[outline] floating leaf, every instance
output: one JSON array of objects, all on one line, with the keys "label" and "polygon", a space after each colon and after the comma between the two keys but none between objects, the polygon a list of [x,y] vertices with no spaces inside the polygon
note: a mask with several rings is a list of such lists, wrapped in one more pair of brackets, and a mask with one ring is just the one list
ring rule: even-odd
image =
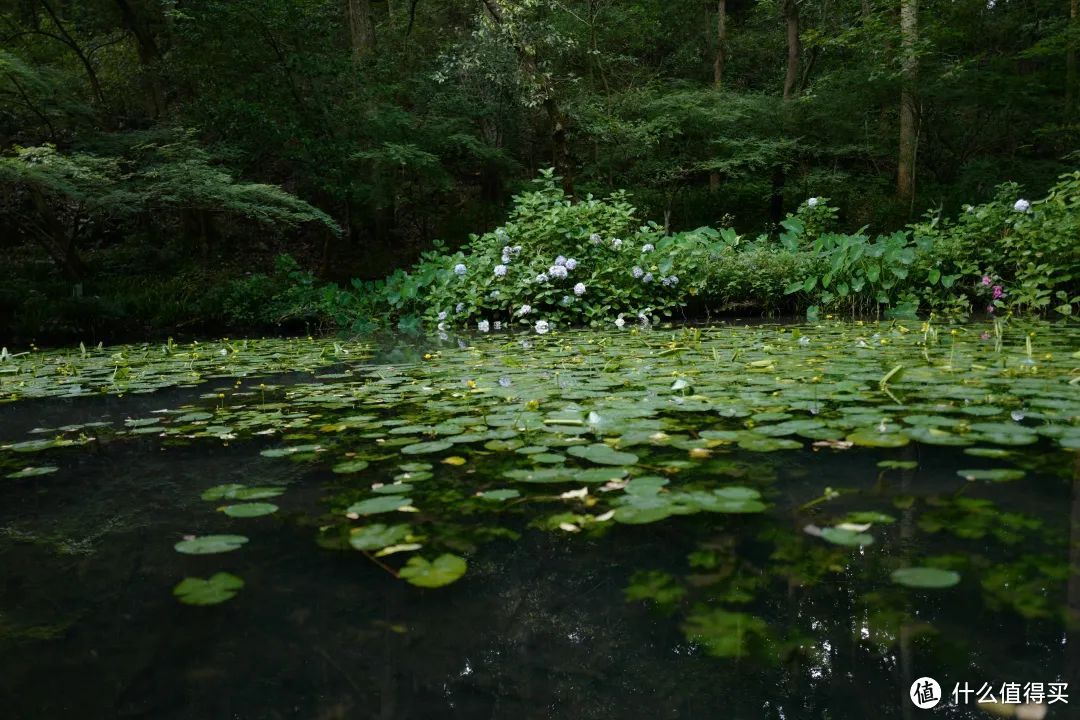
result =
[{"label": "floating leaf", "polygon": [[909,567],[896,570],[890,576],[893,582],[909,587],[932,589],[947,588],[957,585],[960,581],[960,575],[956,572],[927,567]]},{"label": "floating leaf", "polygon": [[14,479],[33,477],[49,474],[57,471],[59,467],[53,466],[38,466],[36,467],[27,467],[15,472],[9,473],[6,477]]},{"label": "floating leaf", "polygon": [[270,503],[242,503],[220,507],[220,511],[231,517],[238,518],[250,518],[263,516],[271,514],[278,510],[278,506]]},{"label": "floating leaf", "polygon": [[355,473],[365,470],[369,465],[367,460],[354,459],[336,464],[331,470],[335,473],[342,474]]},{"label": "floating leaf", "polygon": [[969,481],[984,480],[996,482],[1003,482],[1017,480],[1023,478],[1026,474],[1023,470],[1013,469],[995,468],[997,469],[966,469],[958,470],[957,474]]},{"label": "floating leaf", "polygon": [[404,454],[427,454],[439,452],[453,447],[453,443],[446,441],[427,441],[404,446],[400,451]]},{"label": "floating leaf", "polygon": [[496,489],[483,492],[476,494],[479,498],[490,501],[503,501],[520,497],[521,493],[517,490],[513,489]]},{"label": "floating leaf", "polygon": [[584,459],[597,464],[622,466],[620,465],[632,465],[638,463],[638,457],[632,453],[617,451],[602,443],[596,443],[584,446],[572,446],[567,449],[568,454]]},{"label": "floating leaf", "polygon": [[440,556],[431,562],[421,557],[412,557],[400,571],[399,575],[413,585],[426,588],[435,588],[447,585],[459,579],[467,571],[467,565],[465,560],[459,556],[447,553]]},{"label": "floating leaf", "polygon": [[207,579],[192,577],[185,578],[174,588],[173,593],[182,603],[199,606],[215,605],[226,601],[234,597],[244,586],[244,582],[238,577],[226,572],[219,572]]},{"label": "floating leaf", "polygon": [[194,555],[213,554],[235,551],[248,542],[248,537],[236,535],[206,535],[181,541],[174,546],[175,550],[181,553]]},{"label": "floating leaf", "polygon": [[347,510],[348,513],[356,513],[362,515],[370,515],[394,511],[410,505],[412,501],[411,498],[395,495],[372,498],[351,505]]},{"label": "floating leaf", "polygon": [[405,524],[388,525],[378,523],[352,529],[349,538],[350,545],[357,550],[368,551],[379,550],[400,542],[409,536],[411,529],[409,525]]},{"label": "floating leaf", "polygon": [[831,543],[846,546],[864,546],[873,544],[874,540],[873,536],[866,533],[853,530],[836,527],[828,527],[821,530],[821,537]]}]

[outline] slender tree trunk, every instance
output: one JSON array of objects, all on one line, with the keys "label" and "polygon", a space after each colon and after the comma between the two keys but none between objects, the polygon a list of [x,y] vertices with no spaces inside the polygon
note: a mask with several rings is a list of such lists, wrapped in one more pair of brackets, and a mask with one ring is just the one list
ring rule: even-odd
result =
[{"label": "slender tree trunk", "polygon": [[726,60],[727,29],[726,28],[726,0],[718,0],[717,8],[717,46],[713,66],[713,85],[718,88],[722,86],[723,73],[725,68]]},{"label": "slender tree trunk", "polygon": [[140,82],[144,87],[146,107],[149,117],[157,118],[164,108],[164,95],[155,65],[160,58],[160,51],[150,27],[136,13],[127,0],[115,0],[120,11],[125,27],[135,36],[141,70]]},{"label": "slender tree trunk", "polygon": [[[717,11],[717,45],[713,68],[713,84],[716,89],[722,88],[723,76],[726,60],[727,31],[726,24],[726,0],[718,0]],[[712,171],[709,175],[709,190],[713,195],[719,191],[721,177],[718,172]]]},{"label": "slender tree trunk", "polygon": [[897,198],[910,208],[914,198],[916,141],[917,127],[915,92],[918,60],[915,47],[918,37],[917,4],[918,0],[901,0],[900,11],[900,20],[902,51],[902,84],[900,104],[900,128],[897,181]]},{"label": "slender tree trunk", "polygon": [[1070,7],[1070,28],[1071,32],[1066,59],[1066,112],[1069,117],[1073,116],[1078,109],[1077,94],[1080,89],[1078,85],[1078,46],[1080,42],[1077,38],[1080,33],[1080,0],[1071,0]]},{"label": "slender tree trunk", "polygon": [[798,8],[796,0],[785,0],[783,8],[787,33],[787,65],[783,91],[783,100],[790,101],[796,92],[801,51],[800,32],[800,21]]},{"label": "slender tree trunk", "polygon": [[346,12],[349,24],[350,39],[355,59],[359,60],[368,56],[374,51],[376,42],[374,22],[372,17],[370,0],[347,0]]}]

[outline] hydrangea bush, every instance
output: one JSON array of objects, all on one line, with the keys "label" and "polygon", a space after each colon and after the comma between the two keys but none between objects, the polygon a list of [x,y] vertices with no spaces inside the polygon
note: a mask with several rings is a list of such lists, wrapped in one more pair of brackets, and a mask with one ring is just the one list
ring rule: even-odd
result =
[{"label": "hydrangea bush", "polygon": [[700,271],[711,255],[726,248],[735,234],[706,228],[668,236],[656,223],[641,224],[625,193],[619,191],[601,200],[590,196],[576,203],[566,196],[552,170],[542,172],[530,190],[514,197],[514,208],[507,222],[490,233],[471,237],[467,246],[454,254],[428,253],[411,273],[398,276],[396,284],[405,288],[412,276],[428,279],[412,295],[424,320],[443,329],[475,329],[481,331],[526,327],[542,333],[557,327],[610,325],[621,318],[637,323],[653,323],[666,316],[702,287]]}]

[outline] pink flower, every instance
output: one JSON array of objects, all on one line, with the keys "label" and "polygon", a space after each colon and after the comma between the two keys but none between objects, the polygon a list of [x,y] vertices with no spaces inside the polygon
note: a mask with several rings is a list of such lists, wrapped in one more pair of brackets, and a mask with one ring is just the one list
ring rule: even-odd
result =
[{"label": "pink flower", "polygon": [[988,305],[987,308],[987,312],[992,314],[995,310],[995,307],[992,305]]},{"label": "pink flower", "polygon": [[993,299],[998,299],[1004,294],[1001,285],[994,285],[992,291],[993,289]]},{"label": "pink flower", "polygon": [[982,285],[987,286],[991,285],[992,281],[991,277],[988,275],[984,275],[982,278]]},{"label": "pink flower", "polygon": [[981,339],[985,341],[986,340],[990,339],[990,335],[988,332],[984,331],[981,335]]}]

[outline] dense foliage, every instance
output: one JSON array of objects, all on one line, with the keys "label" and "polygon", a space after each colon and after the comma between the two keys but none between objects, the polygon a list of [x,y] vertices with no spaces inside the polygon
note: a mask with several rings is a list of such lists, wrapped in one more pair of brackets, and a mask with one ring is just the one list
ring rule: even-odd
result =
[{"label": "dense foliage", "polygon": [[[1028,229],[1012,226],[996,257],[979,256],[984,244],[963,239],[1002,228],[1009,209],[999,202],[974,219],[962,214],[964,204],[987,203],[1006,180],[1036,193],[1076,166],[1079,20],[1058,0],[828,0],[724,0],[693,2],[582,0],[389,0],[210,0],[0,0],[0,249],[8,260],[0,277],[0,326],[26,337],[248,325],[287,284],[293,271],[340,283],[376,280],[430,252],[487,252],[469,276],[494,268],[503,247],[489,234],[539,169],[553,166],[566,195],[582,201],[624,187],[651,229],[643,234],[637,220],[595,232],[627,242],[619,262],[646,243],[718,256],[709,291],[717,303],[781,309],[811,301],[830,308],[846,295],[820,282],[794,298],[781,292],[798,278],[825,280],[811,264],[839,259],[840,282],[875,304],[913,302],[930,308],[938,301],[902,278],[873,280],[845,267],[862,253],[917,254],[922,230],[952,239],[942,276],[983,272],[1012,285],[1010,298],[1024,308],[1054,308],[1072,292],[1046,257],[1019,260]],[[618,312],[664,311],[693,289],[682,266],[697,267],[697,256],[672,261],[679,288],[645,293],[597,265],[611,247],[573,244],[551,253],[551,240],[521,238],[524,258],[508,265],[515,295],[522,295],[526,269],[539,275],[560,253],[577,252],[593,288],[566,305],[558,281],[538,301],[562,322],[594,321]],[[831,230],[867,240],[845,240],[783,225],[809,219],[800,204],[818,195],[832,198]],[[275,305],[276,318],[317,319],[310,303],[334,307],[351,326],[369,301],[321,296],[298,308]],[[464,302],[473,321],[509,312],[493,299],[447,293],[438,302]],[[887,234],[917,218],[928,206],[957,221],[919,224],[904,239]],[[294,256],[298,268],[275,270],[275,256]],[[794,234],[818,261],[787,247]],[[601,288],[620,291],[603,308]]]}]

